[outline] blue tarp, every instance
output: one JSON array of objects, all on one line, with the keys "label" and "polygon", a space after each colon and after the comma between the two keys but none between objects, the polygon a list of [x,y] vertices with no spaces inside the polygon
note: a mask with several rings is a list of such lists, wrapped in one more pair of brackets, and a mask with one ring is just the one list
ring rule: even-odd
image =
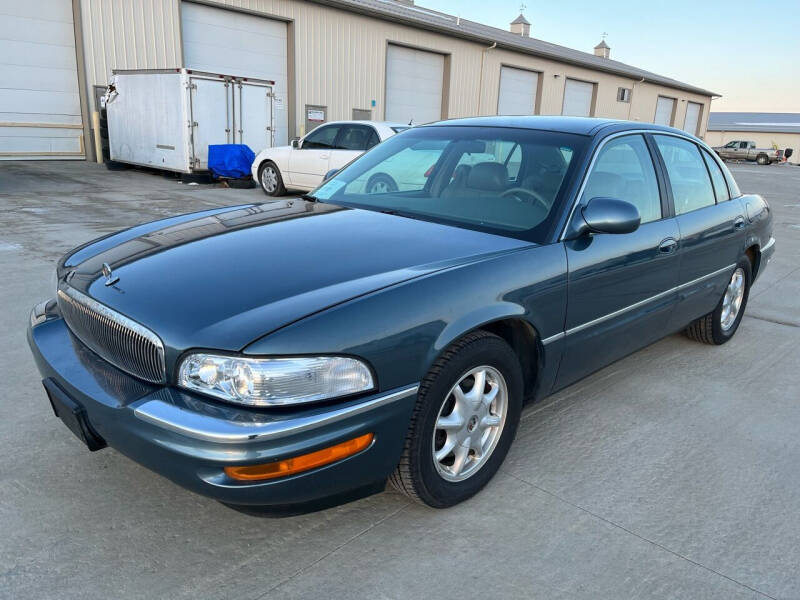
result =
[{"label": "blue tarp", "polygon": [[239,144],[208,145],[208,163],[209,169],[216,177],[241,178],[251,175],[251,166],[255,158],[255,154],[247,145]]}]

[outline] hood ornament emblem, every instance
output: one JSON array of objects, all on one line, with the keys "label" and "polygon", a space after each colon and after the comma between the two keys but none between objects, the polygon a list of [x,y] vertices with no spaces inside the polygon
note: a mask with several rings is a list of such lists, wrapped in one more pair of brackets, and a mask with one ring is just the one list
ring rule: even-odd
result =
[{"label": "hood ornament emblem", "polygon": [[108,263],[103,263],[102,268],[102,274],[106,279],[105,286],[110,286],[118,282],[120,278],[113,276],[113,271]]}]

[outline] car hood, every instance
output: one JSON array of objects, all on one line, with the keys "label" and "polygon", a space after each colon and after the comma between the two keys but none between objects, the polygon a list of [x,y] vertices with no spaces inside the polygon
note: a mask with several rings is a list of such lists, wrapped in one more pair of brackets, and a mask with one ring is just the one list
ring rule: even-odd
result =
[{"label": "car hood", "polygon": [[[438,270],[531,245],[520,240],[377,212],[297,200],[284,200],[208,213],[130,230],[85,246],[67,257],[61,267],[69,285],[157,332],[172,351],[198,347],[237,351],[255,339],[299,319],[364,294]],[[112,268],[111,278],[103,274],[103,262]]]}]

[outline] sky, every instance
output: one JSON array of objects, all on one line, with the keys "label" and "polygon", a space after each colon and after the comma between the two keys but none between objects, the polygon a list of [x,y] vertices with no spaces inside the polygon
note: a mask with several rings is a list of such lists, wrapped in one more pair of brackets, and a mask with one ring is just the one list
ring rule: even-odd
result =
[{"label": "sky", "polygon": [[[712,101],[712,112],[800,112],[800,0],[761,2],[734,0],[579,0],[538,2],[527,0],[524,15],[532,25],[531,37],[591,53],[605,31],[613,59],[694,85],[723,96]],[[520,12],[520,0],[417,0],[416,5],[459,16],[463,18],[504,29]]]}]

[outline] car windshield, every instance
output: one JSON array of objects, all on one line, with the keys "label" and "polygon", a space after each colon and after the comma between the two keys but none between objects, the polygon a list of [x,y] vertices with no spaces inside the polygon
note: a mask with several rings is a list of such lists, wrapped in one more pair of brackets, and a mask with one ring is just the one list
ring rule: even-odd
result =
[{"label": "car windshield", "polygon": [[311,193],[317,200],[334,204],[385,212],[540,242],[545,241],[561,209],[564,192],[588,140],[585,136],[527,129],[463,126],[434,126],[410,129],[387,140],[349,165]]}]

